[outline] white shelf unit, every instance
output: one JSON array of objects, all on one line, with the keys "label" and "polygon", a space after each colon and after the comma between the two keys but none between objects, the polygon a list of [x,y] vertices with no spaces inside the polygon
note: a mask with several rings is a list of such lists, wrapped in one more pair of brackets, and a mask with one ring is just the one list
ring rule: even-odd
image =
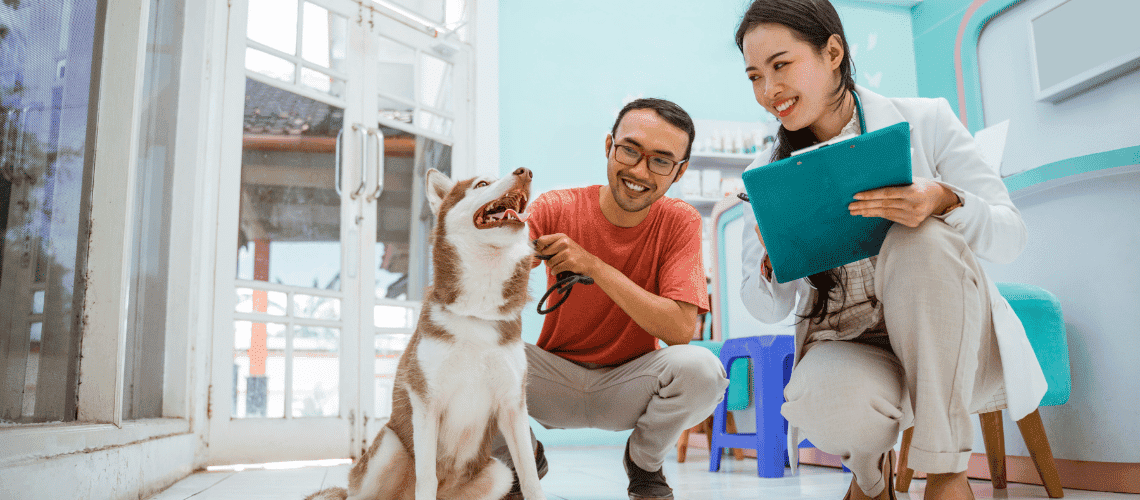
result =
[{"label": "white shelf unit", "polygon": [[[714,168],[720,170],[722,179],[729,178],[740,179],[743,172],[757,157],[757,153],[740,154],[726,153],[692,153],[686,176],[700,176],[703,170]],[[679,182],[671,191],[669,195],[687,202],[699,210],[703,216],[707,217],[711,215],[712,208],[722,197],[690,196],[684,196],[681,192],[681,187]]]},{"label": "white shelf unit", "polygon": [[[695,131],[694,146],[689,161],[685,177],[694,176],[700,178],[704,170],[719,169],[721,179],[740,179],[747,168],[759,156],[771,155],[769,149],[760,152],[744,153],[731,153],[711,152],[704,148],[717,141],[705,141],[708,139],[739,132],[741,135],[760,131],[773,136],[779,125],[773,117],[769,119],[752,122],[745,122],[699,119],[694,119]],[[692,205],[699,211],[703,218],[702,237],[702,253],[704,257],[705,272],[711,279],[712,267],[711,242],[713,228],[711,217],[714,206],[724,197],[683,196],[682,182],[679,182],[670,189],[668,196],[680,199]],[[718,185],[717,192],[721,192]]]}]

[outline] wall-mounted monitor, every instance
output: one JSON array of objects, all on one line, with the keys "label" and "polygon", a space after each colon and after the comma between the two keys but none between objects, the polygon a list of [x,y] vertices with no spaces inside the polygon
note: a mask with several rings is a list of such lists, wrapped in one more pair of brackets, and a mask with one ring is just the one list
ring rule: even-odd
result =
[{"label": "wall-mounted monitor", "polygon": [[1140,36],[1136,36],[1140,15],[1140,0],[1067,0],[1029,18],[1029,27],[1031,64],[1035,98],[1040,101],[1058,102],[1106,81],[1140,67]]}]

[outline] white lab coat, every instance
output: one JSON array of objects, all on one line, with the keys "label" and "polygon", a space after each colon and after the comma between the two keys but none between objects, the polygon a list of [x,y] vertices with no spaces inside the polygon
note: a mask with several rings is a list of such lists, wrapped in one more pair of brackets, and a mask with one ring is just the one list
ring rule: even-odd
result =
[{"label": "white lab coat", "polygon": [[[1026,243],[1026,229],[1019,212],[1012,203],[1005,185],[991,167],[984,162],[976,150],[973,138],[958,119],[945,99],[907,98],[886,98],[857,85],[856,89],[863,107],[867,133],[905,121],[911,125],[912,166],[913,176],[936,180],[959,195],[964,205],[941,218],[961,233],[976,256],[997,263],[1010,263],[1021,253]],[[987,276],[991,299],[992,317],[1002,361],[1008,408],[1014,420],[1019,420],[1036,410],[1047,389],[1047,384],[1020,320]],[[761,263],[767,252],[755,236],[755,218],[751,210],[746,209],[743,233],[743,279],[741,293],[742,301],[753,316],[766,323],[776,323],[786,318],[799,300],[797,314],[806,316],[814,299],[814,291],[804,278],[781,284],[765,279],[761,273]],[[789,427],[789,457],[794,472],[798,464],[798,429]],[[807,332],[807,322],[799,322],[796,327],[795,359],[798,363]],[[768,163],[768,157],[756,159],[751,168]]]}]

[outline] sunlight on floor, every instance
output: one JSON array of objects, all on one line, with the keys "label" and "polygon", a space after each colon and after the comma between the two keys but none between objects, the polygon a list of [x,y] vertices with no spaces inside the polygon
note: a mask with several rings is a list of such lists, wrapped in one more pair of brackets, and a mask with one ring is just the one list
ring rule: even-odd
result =
[{"label": "sunlight on floor", "polygon": [[[678,500],[735,500],[754,499],[803,500],[839,500],[844,496],[852,476],[834,468],[803,466],[799,475],[775,479],[758,478],[755,459],[735,460],[726,455],[719,473],[708,472],[708,455],[706,450],[690,448],[686,463],[677,464],[675,453],[671,453],[665,465],[665,472]],[[149,500],[198,500],[301,499],[311,493],[327,487],[346,486],[350,466],[348,460],[320,460],[322,461],[228,466],[194,474],[155,496]],[[610,500],[626,498],[627,479],[621,465],[623,447],[581,447],[577,448],[546,448],[551,471],[541,482],[549,500]],[[1008,489],[994,491],[989,481],[971,481],[977,500],[997,498],[1011,500],[1048,499],[1042,486],[1011,483]],[[1137,500],[1136,495],[1091,492],[1069,489],[1064,491],[1069,500]],[[899,494],[900,500],[921,500],[925,485],[924,480],[914,480],[909,493]]]}]

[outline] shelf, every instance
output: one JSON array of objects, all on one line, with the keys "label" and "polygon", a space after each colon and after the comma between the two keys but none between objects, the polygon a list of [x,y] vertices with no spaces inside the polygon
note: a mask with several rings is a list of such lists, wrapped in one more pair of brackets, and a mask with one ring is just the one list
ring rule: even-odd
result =
[{"label": "shelf", "polygon": [[723,197],[719,198],[695,197],[682,197],[678,198],[688,203],[695,207],[708,206],[710,207],[723,199]]},{"label": "shelf", "polygon": [[700,153],[691,153],[691,166],[700,167],[709,165],[738,167],[743,169],[752,163],[756,157],[755,153],[745,154],[722,153],[702,152]]}]

